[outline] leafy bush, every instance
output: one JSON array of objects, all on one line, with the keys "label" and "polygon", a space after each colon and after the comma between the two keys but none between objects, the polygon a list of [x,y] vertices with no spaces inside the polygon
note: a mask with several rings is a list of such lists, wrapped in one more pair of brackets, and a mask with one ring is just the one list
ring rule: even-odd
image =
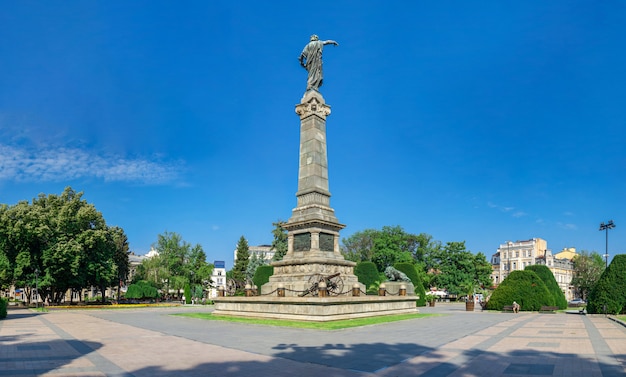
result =
[{"label": "leafy bush", "polygon": [[126,293],[124,298],[131,299],[145,299],[154,298],[158,297],[158,290],[154,287],[147,281],[141,280],[136,283],[129,285]]},{"label": "leafy bush", "polygon": [[380,283],[380,274],[376,266],[373,262],[368,261],[358,262],[354,269],[354,273],[357,277],[359,282],[365,285],[368,294],[377,294],[378,286],[379,281]]},{"label": "leafy bush", "polygon": [[274,271],[273,266],[268,265],[258,266],[252,279],[254,283],[260,291],[262,285],[269,282],[269,278],[273,275]]},{"label": "leafy bush", "polygon": [[490,298],[487,304],[487,309],[498,310],[502,310],[504,306],[512,305],[515,300],[520,306],[522,311],[536,311],[540,310],[541,306],[555,306],[555,301],[542,279],[534,272],[528,270],[514,271],[505,279],[501,283],[493,293]]},{"label": "leafy bush", "polygon": [[8,303],[8,299],[4,298],[0,298],[0,319],[3,319],[7,317],[7,311]]},{"label": "leafy bush", "polygon": [[529,270],[535,272],[543,281],[555,300],[556,306],[560,309],[567,309],[567,301],[555,278],[553,274],[547,266],[543,265],[532,265],[526,267],[525,270]]},{"label": "leafy bush", "polygon": [[622,254],[614,256],[613,260],[606,270],[603,272],[598,281],[594,286],[591,291],[587,308],[588,313],[604,313],[604,305],[606,305],[606,313],[613,314],[618,314],[626,309],[626,254]]},{"label": "leafy bush", "polygon": [[395,263],[394,268],[406,274],[410,278],[413,285],[415,289],[415,293],[418,297],[417,302],[417,306],[426,306],[426,296],[425,289],[422,283],[423,280],[418,271],[414,265],[410,263]]}]

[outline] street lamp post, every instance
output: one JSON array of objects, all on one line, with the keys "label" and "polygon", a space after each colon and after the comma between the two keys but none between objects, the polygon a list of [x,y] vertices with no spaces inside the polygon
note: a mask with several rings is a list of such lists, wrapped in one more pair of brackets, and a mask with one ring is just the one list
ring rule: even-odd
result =
[{"label": "street lamp post", "polygon": [[507,243],[507,277],[509,273],[510,274],[511,269],[511,265],[510,261],[511,257],[510,251],[510,247],[512,243],[513,242],[509,241]]},{"label": "street lamp post", "polygon": [[604,229],[606,238],[605,245],[605,255],[604,253],[605,260],[605,264],[606,264],[605,268],[608,268],[608,255],[609,257],[608,250],[608,230],[611,229],[615,228],[615,224],[614,224],[613,220],[609,220],[606,224],[603,221],[600,225],[599,231],[603,231]]},{"label": "street lamp post", "polygon": [[38,275],[39,271],[37,267],[34,272],[35,273],[36,283],[35,297],[36,305],[36,311],[38,308]]}]

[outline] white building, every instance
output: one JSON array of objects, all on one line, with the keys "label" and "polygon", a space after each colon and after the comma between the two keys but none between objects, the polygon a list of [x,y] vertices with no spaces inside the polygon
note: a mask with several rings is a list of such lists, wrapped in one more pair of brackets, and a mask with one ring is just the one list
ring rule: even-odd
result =
[{"label": "white building", "polygon": [[220,286],[221,287],[226,288],[226,270],[224,261],[214,261],[214,268],[211,277],[211,287],[209,293],[209,297],[213,298],[217,297],[217,293]]},{"label": "white building", "polygon": [[[249,252],[251,259],[255,254],[257,258],[262,258],[268,265],[273,259],[275,253],[272,249],[271,245],[260,245],[258,246],[249,246]],[[238,260],[237,259],[237,251],[235,248],[234,253],[234,261]]]}]

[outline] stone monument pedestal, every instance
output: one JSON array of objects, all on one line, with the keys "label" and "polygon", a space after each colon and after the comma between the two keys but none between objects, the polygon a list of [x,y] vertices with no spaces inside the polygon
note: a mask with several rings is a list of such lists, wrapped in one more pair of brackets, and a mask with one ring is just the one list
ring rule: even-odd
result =
[{"label": "stone monument pedestal", "polygon": [[[352,296],[352,290],[355,285],[364,293],[366,288],[353,273],[355,263],[344,259],[339,247],[339,231],[346,226],[339,223],[330,205],[326,137],[326,118],[330,113],[330,108],[317,90],[308,90],[295,109],[300,118],[300,156],[297,198],[297,205],[292,211],[292,216],[284,226],[288,234],[288,250],[282,261],[272,262],[274,273],[261,288],[261,297],[220,297],[215,299],[215,314],[251,317],[293,319],[313,321],[322,321],[416,312],[416,296],[367,296],[363,293],[359,296]],[[332,276],[334,284],[327,297],[313,297],[316,292],[309,291],[313,284]],[[412,289],[406,293],[414,293]]]}]

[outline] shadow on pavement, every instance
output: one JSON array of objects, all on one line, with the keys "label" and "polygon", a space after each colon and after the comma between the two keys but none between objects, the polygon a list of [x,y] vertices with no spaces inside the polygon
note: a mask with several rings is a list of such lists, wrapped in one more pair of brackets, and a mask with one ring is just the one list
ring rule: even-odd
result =
[{"label": "shadow on pavement", "polygon": [[102,347],[102,343],[92,342],[84,342],[73,340],[65,341],[67,340],[58,339],[47,341],[27,341],[34,335],[26,333],[14,336],[5,336],[0,338],[0,376],[7,376],[42,375],[61,368],[66,365],[70,364],[75,360],[89,354]]},{"label": "shadow on pavement", "polygon": [[[251,361],[245,362],[204,363],[188,369],[174,370],[157,367],[148,367],[130,372],[135,376],[207,376],[211,375],[228,376],[297,376],[301,377],[322,375],[330,377],[361,376],[372,373],[383,376],[432,376],[443,377],[451,374],[472,377],[511,375],[551,376],[555,375],[574,376],[583,375],[581,371],[588,371],[590,375],[600,375],[604,377],[613,377],[624,376],[622,366],[615,364],[608,364],[593,357],[587,358],[574,354],[564,354],[545,351],[522,350],[505,353],[497,353],[478,350],[468,350],[453,358],[442,362],[442,356],[433,349],[415,344],[394,344],[376,343],[374,344],[359,344],[348,347],[342,344],[328,344],[317,347],[302,347],[295,344],[279,344],[274,348],[282,351],[276,358],[268,362]],[[413,363],[408,359],[428,354],[428,361]],[[626,355],[614,355],[617,360],[626,360]],[[395,368],[387,373],[386,369],[391,367]]]}]

